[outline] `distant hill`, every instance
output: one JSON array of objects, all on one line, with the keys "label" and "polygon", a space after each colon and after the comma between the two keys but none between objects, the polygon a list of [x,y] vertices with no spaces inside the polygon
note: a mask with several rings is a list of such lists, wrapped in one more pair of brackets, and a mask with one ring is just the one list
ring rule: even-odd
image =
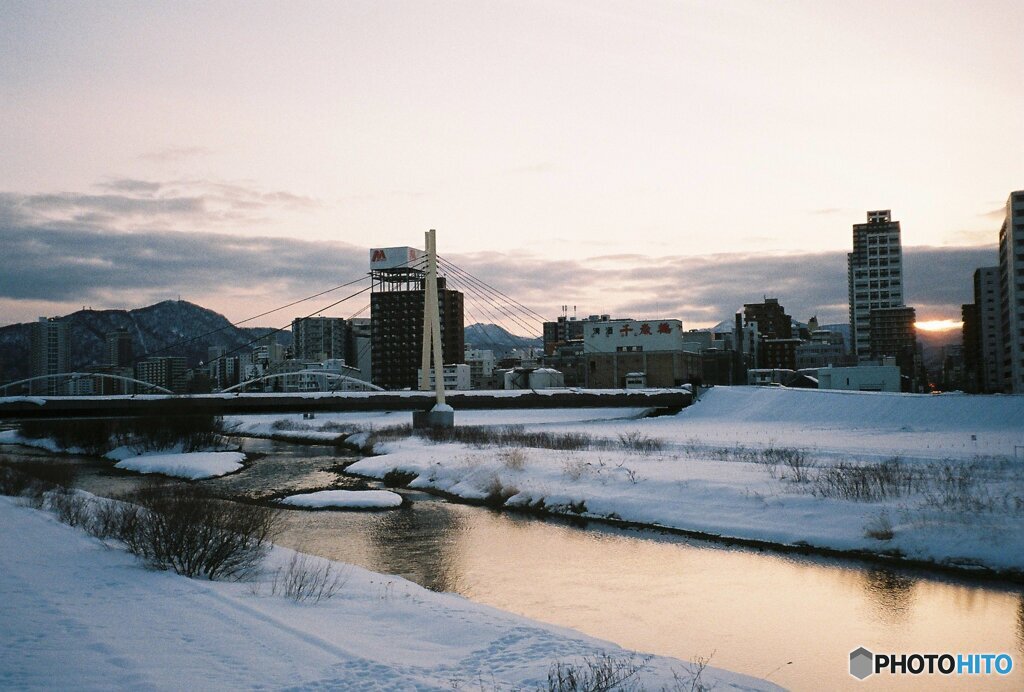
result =
[{"label": "distant hill", "polygon": [[[127,329],[132,336],[134,357],[141,360],[146,354],[185,357],[190,367],[206,360],[208,347],[214,346],[232,350],[274,330],[270,328],[235,328],[223,315],[186,301],[169,301],[133,310],[81,310],[64,317],[68,325],[70,368],[74,370],[106,363],[105,334],[120,329]],[[0,327],[0,383],[28,377],[30,373],[29,351],[31,323],[22,323]],[[290,332],[279,333],[279,341],[290,343]]]},{"label": "distant hill", "polygon": [[465,343],[475,348],[494,351],[496,356],[506,353],[514,349],[537,348],[543,348],[543,338],[537,337],[515,336],[499,325],[475,323],[464,328]]}]

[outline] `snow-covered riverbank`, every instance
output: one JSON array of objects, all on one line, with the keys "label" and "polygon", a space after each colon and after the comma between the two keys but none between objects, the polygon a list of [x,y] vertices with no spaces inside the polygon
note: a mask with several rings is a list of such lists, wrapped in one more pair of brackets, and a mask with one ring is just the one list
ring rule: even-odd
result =
[{"label": "snow-covered riverbank", "polygon": [[[580,422],[561,421],[526,425],[525,430],[577,434],[612,442],[593,449],[563,450],[453,443],[437,444],[416,436],[376,444],[376,454],[349,467],[350,472],[380,479],[393,469],[415,476],[409,487],[434,489],[469,500],[598,518],[610,518],[769,543],[893,555],[950,566],[981,567],[1008,572],[1024,569],[1024,397],[985,397],[870,394],[743,387],[711,389],[700,402],[676,416]],[[640,447],[648,440],[661,449],[630,449],[630,438]],[[493,412],[496,424],[510,412]]]},{"label": "snow-covered riverbank", "polygon": [[[56,521],[50,513],[19,506],[13,498],[0,497],[0,592],[5,600],[0,616],[0,689],[237,689],[241,688],[422,689],[546,689],[549,669],[556,662],[571,664],[606,653],[618,660],[629,660],[631,654],[612,644],[476,604],[454,595],[430,592],[403,579],[336,563],[332,565],[344,582],[332,598],[315,603],[297,603],[270,592],[269,575],[254,583],[210,582],[146,569],[133,557]],[[648,689],[687,689],[692,664],[659,656],[646,662],[638,676]],[[700,678],[717,689],[777,689],[767,682],[707,667]],[[294,553],[276,547],[266,562],[265,575],[288,563]]]}]

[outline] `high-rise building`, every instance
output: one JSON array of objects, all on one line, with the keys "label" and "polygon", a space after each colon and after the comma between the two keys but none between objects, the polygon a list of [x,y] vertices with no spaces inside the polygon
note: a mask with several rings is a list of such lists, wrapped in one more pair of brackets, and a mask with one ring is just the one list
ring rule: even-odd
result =
[{"label": "high-rise building", "polygon": [[980,317],[977,303],[962,304],[962,333],[963,381],[961,385],[964,391],[971,393],[985,392],[984,375],[985,364],[982,355],[982,349],[980,331]]},{"label": "high-rise building", "polygon": [[[967,316],[976,319],[971,334],[967,333],[968,325],[965,317],[964,338],[966,369],[975,379],[976,387],[979,392],[999,392],[1003,390],[1001,365],[1002,359],[1002,341],[1000,287],[1000,266],[977,268],[973,276],[974,289],[974,314]],[[968,344],[968,336],[972,340]]]},{"label": "high-rise building", "polygon": [[999,252],[1000,312],[1002,348],[1001,368],[1002,390],[1007,393],[1024,393],[1024,190],[1010,193],[1005,208],[1005,216],[999,234]]},{"label": "high-rise building", "polygon": [[749,327],[756,325],[757,334],[756,353],[757,368],[780,368],[792,370],[796,368],[796,349],[800,342],[799,338],[793,338],[791,317],[779,303],[778,299],[765,297],[762,303],[744,304],[744,323]]},{"label": "high-rise building", "polygon": [[[39,317],[38,321],[31,326],[30,338],[31,373],[32,377],[65,373],[69,371],[69,349],[66,323],[59,318]],[[31,392],[52,395],[63,393],[62,384],[55,377],[38,383],[32,383]]]},{"label": "high-rise building", "polygon": [[853,252],[848,253],[848,287],[852,350],[859,363],[871,359],[871,338],[870,323],[872,310],[903,307],[902,251],[900,222],[891,220],[890,210],[867,211],[867,223],[853,225]]},{"label": "high-rise building", "polygon": [[[135,379],[167,389],[175,393],[183,393],[186,388],[186,374],[187,366],[185,357],[150,357],[134,365]],[[143,393],[151,393],[146,391],[140,387],[137,391]]]},{"label": "high-rise building", "polygon": [[332,359],[341,359],[349,363],[350,326],[345,319],[334,317],[307,317],[294,319],[292,325],[293,347],[293,357],[298,360],[321,361]]},{"label": "high-rise building", "polygon": [[916,330],[916,310],[912,307],[875,308],[870,311],[869,326],[871,335],[869,356],[871,361],[880,362],[887,358],[894,358],[909,386],[916,390],[916,380],[920,364],[917,347]]},{"label": "high-rise building", "polygon": [[105,340],[107,355],[107,365],[114,367],[126,367],[132,365],[133,353],[132,338],[130,332],[124,328],[105,334]]},{"label": "high-rise building", "polygon": [[[371,250],[371,343],[372,383],[387,389],[418,388],[417,370],[422,364],[425,271],[420,266],[421,251],[407,247],[394,248],[378,248]],[[462,292],[446,289],[446,277],[439,276],[437,282],[443,365],[460,363],[464,352],[464,300]]]},{"label": "high-rise building", "polygon": [[778,299],[766,297],[762,303],[744,304],[744,320],[747,325],[756,321],[759,336],[768,339],[792,339],[792,318],[785,311],[784,307],[780,305]]}]

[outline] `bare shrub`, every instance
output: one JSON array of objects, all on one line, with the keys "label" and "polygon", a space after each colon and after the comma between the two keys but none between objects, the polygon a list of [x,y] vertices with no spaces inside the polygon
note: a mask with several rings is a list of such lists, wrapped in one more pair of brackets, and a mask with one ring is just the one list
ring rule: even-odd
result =
[{"label": "bare shrub", "polygon": [[189,577],[205,576],[210,579],[245,577],[259,564],[280,524],[281,511],[263,506],[225,501],[214,497],[193,486],[177,486],[144,489],[128,497],[143,509],[130,532],[121,537],[130,552],[139,556],[152,566],[161,569],[169,569]]},{"label": "bare shrub", "polygon": [[413,432],[411,424],[404,424],[400,425],[388,426],[380,428],[370,428],[366,439],[361,448],[364,453],[371,453],[376,445],[380,443],[405,439],[411,436]]},{"label": "bare shrub", "polygon": [[392,469],[383,475],[383,482],[385,486],[395,488],[403,488],[408,486],[411,482],[417,478],[417,474],[415,473],[398,469]]},{"label": "bare shrub", "polygon": [[110,539],[125,540],[129,537],[136,535],[139,530],[138,525],[144,515],[141,507],[130,503],[107,499],[101,499],[93,504],[91,513],[83,527],[90,535],[103,540]]},{"label": "bare shrub", "polygon": [[22,497],[24,504],[39,509],[43,509],[45,494],[53,489],[70,487],[74,482],[77,475],[77,468],[74,464],[44,461],[38,462],[34,461],[15,463],[3,459],[0,463],[0,493],[9,495]]},{"label": "bare shrub", "polygon": [[162,450],[178,446],[185,452],[202,451],[217,447],[226,433],[222,417],[204,413],[195,413],[187,408],[187,404],[174,404],[158,416],[143,416],[134,418],[31,420],[19,423],[19,434],[30,439],[52,439],[63,450],[81,449],[86,455],[101,456],[117,446],[128,446],[139,452]]},{"label": "bare shrub", "polygon": [[579,481],[585,475],[589,475],[591,471],[591,464],[581,459],[574,459],[568,458],[563,461],[562,467],[564,475],[570,480],[575,481]]},{"label": "bare shrub", "polygon": [[924,480],[922,473],[915,473],[896,456],[880,463],[858,464],[847,462],[841,462],[821,469],[815,478],[813,491],[816,496],[870,502],[909,495],[922,487]]},{"label": "bare shrub", "polygon": [[310,430],[313,428],[309,424],[301,423],[287,419],[280,419],[273,422],[270,427],[274,431],[285,431]]},{"label": "bare shrub", "polygon": [[518,489],[512,486],[505,486],[499,477],[495,475],[489,481],[487,485],[484,489],[486,496],[483,503],[493,507],[500,507],[504,505],[507,500],[519,493]]},{"label": "bare shrub", "polygon": [[866,523],[864,528],[866,537],[878,540],[886,541],[890,540],[895,536],[892,523],[886,511],[883,509],[878,515],[874,517]]},{"label": "bare shrub", "polygon": [[552,692],[593,692],[626,691],[642,689],[639,674],[650,660],[649,656],[637,659],[636,653],[618,657],[603,653],[597,656],[585,657],[578,663],[555,662],[550,666],[547,678],[547,691]]},{"label": "bare shrub", "polygon": [[51,439],[62,449],[79,449],[86,454],[99,456],[110,450],[110,434],[112,419],[56,419],[52,420],[29,420],[21,421],[18,426],[19,434],[27,439]]},{"label": "bare shrub", "polygon": [[583,433],[555,433],[535,431],[526,431],[523,425],[509,425],[492,427],[478,426],[458,426],[450,428],[432,428],[418,432],[431,441],[441,443],[459,442],[479,447],[491,446],[508,447],[529,447],[560,450],[609,449],[615,445],[611,441],[592,437]]},{"label": "bare shrub", "polygon": [[512,448],[514,449],[503,450],[499,451],[497,456],[506,468],[513,471],[520,471],[524,470],[527,458],[526,454],[522,449]]},{"label": "bare shrub", "polygon": [[72,489],[61,486],[49,492],[47,499],[48,508],[54,513],[61,522],[71,526],[83,526],[89,523],[92,512],[91,501],[87,496]]},{"label": "bare shrub", "polygon": [[25,492],[35,481],[30,475],[23,472],[13,465],[11,465],[5,460],[0,460],[0,494],[11,496],[16,496],[23,495]]},{"label": "bare shrub", "polygon": [[621,445],[627,450],[632,452],[649,454],[662,451],[665,445],[663,441],[643,434],[639,431],[631,431],[619,434],[619,440]]},{"label": "bare shrub", "polygon": [[292,556],[287,565],[275,571],[271,589],[272,595],[281,595],[296,602],[309,602],[316,603],[332,597],[347,583],[349,576],[347,572],[335,570],[331,562],[296,552]]}]

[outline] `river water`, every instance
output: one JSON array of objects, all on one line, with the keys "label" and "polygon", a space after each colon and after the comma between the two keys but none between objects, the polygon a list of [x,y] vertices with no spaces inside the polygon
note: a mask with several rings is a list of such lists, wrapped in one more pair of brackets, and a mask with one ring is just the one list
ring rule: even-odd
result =
[{"label": "river water", "polygon": [[[591,522],[585,528],[563,520],[541,519],[450,503],[420,492],[402,491],[413,502],[411,507],[385,512],[287,511],[284,531],[277,543],[381,572],[400,575],[433,590],[457,592],[475,601],[573,629],[634,649],[686,659],[710,655],[712,665],[768,679],[792,689],[1024,689],[1024,590],[1019,585],[955,578],[843,560],[785,555],[720,545],[651,531],[614,528]],[[264,455],[239,474],[203,483],[213,488],[258,498],[272,491],[301,491],[338,483],[337,464],[353,458],[340,449],[250,439],[243,442],[247,452]],[[1016,666],[1011,676],[898,678],[874,676],[860,683],[848,675],[848,654],[860,645],[876,652],[921,653],[1010,653]],[[97,460],[69,458],[80,467],[78,484],[97,494],[117,494],[140,484],[139,477],[115,472]],[[24,455],[24,448],[4,447],[0,453]],[[356,487],[360,481],[345,477],[343,481]]]}]

